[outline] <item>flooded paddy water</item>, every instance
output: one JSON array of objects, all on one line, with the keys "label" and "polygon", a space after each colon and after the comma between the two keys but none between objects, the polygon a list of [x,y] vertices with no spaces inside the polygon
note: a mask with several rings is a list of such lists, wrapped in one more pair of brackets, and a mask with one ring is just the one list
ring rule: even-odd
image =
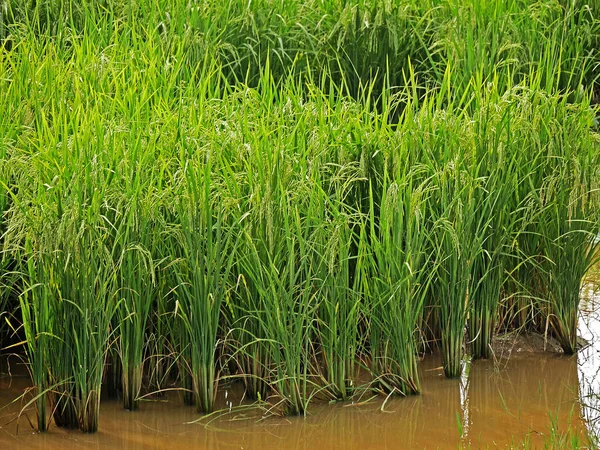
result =
[{"label": "flooded paddy water", "polygon": [[[596,415],[579,401],[579,379],[588,380],[580,385],[592,387],[596,382],[577,358],[539,354],[517,355],[499,366],[490,361],[476,361],[460,380],[448,380],[443,376],[438,358],[427,358],[422,364],[423,395],[404,398],[379,399],[362,405],[316,405],[306,418],[298,417],[258,419],[238,417],[234,414],[215,420],[207,426],[191,422],[199,418],[193,407],[184,407],[175,394],[159,401],[143,402],[139,412],[126,412],[119,401],[102,401],[99,433],[90,435],[53,427],[44,435],[33,431],[25,416],[20,417],[17,435],[17,422],[7,423],[16,417],[19,405],[10,406],[1,411],[0,448],[64,449],[70,448],[125,449],[177,449],[182,448],[233,449],[323,448],[336,449],[457,448],[461,445],[503,447],[512,442],[527,439],[534,446],[545,441],[553,421],[564,431],[568,427],[582,435],[588,426],[595,426]],[[7,404],[29,385],[26,377],[5,378],[1,382],[0,403]],[[226,393],[223,389],[219,400],[224,404]]]},{"label": "flooded paddy water", "polygon": [[[444,377],[439,356],[427,356],[420,365],[423,395],[404,398],[379,398],[360,404],[314,404],[307,417],[261,418],[260,413],[235,412],[200,423],[193,407],[184,407],[176,391],[158,400],[143,401],[139,412],[124,411],[120,401],[102,400],[99,433],[89,435],[53,427],[46,433],[36,433],[27,419],[34,421],[35,413],[31,407],[18,418],[21,402],[12,403],[29,385],[29,380],[16,359],[11,359],[12,377],[7,376],[6,360],[0,382],[0,405],[6,405],[0,412],[0,448],[63,449],[89,448],[94,449],[274,449],[282,448],[321,449],[396,449],[403,448],[436,449],[467,447],[474,448],[504,448],[526,442],[533,448],[543,447],[555,426],[555,433],[570,432],[574,435],[600,434],[600,347],[600,300],[589,288],[581,305],[580,334],[590,344],[576,355],[570,356],[521,348],[521,342],[515,340],[509,359],[497,355],[495,360],[474,362],[465,365],[461,379],[449,380]],[[227,407],[238,389],[234,385],[219,392],[220,407]]]},{"label": "flooded paddy water", "polygon": [[[101,404],[101,417],[99,433],[91,435],[52,427],[48,433],[40,434],[32,430],[25,417],[21,417],[17,436],[16,422],[6,425],[16,414],[18,407],[4,409],[1,414],[0,448],[64,449],[70,448],[125,449],[241,449],[315,448],[338,449],[457,448],[461,445],[500,447],[527,436],[532,444],[543,442],[552,421],[583,433],[587,423],[580,418],[582,406],[578,400],[578,365],[576,357],[565,358],[546,355],[515,356],[506,366],[496,367],[493,362],[479,361],[471,365],[468,375],[459,380],[444,379],[437,358],[426,359],[423,364],[423,395],[405,398],[373,401],[361,406],[316,405],[306,417],[231,420],[234,415],[216,420],[206,427],[199,423],[189,424],[199,417],[193,407],[184,407],[175,394],[162,401],[145,401],[138,412],[123,411],[121,402],[104,400]],[[26,378],[3,378],[0,401],[5,404],[21,393],[28,383]],[[224,401],[225,391],[221,391],[220,401]]]}]

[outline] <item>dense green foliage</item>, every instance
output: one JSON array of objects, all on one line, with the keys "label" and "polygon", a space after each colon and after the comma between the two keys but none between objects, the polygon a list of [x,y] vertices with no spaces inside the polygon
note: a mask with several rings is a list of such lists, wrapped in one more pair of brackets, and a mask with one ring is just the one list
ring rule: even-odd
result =
[{"label": "dense green foliage", "polygon": [[419,393],[418,360],[424,350],[439,345],[447,377],[458,377],[465,352],[477,358],[489,358],[491,338],[498,328],[524,327],[554,334],[566,352],[575,352],[579,288],[596,255],[595,240],[600,230],[600,139],[594,102],[599,94],[594,70],[600,62],[600,4],[553,0],[517,1],[282,0],[278,1],[74,0],[14,1],[0,0],[0,305],[23,340],[36,393],[39,430],[46,429],[51,413],[57,425],[97,430],[101,383],[117,373],[126,409],[137,409],[143,385],[163,387],[174,378],[200,412],[212,412],[220,378],[242,379],[251,398],[270,401],[273,410],[302,415],[314,398],[346,399],[354,394],[360,366],[370,371],[373,391],[406,395]]}]

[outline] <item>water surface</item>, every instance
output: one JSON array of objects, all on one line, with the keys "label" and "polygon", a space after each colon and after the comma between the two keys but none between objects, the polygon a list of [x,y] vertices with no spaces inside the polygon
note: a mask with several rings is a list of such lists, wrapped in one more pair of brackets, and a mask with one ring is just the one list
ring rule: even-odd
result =
[{"label": "water surface", "polygon": [[[363,404],[314,405],[307,417],[271,418],[261,419],[260,413],[235,412],[206,424],[191,423],[200,417],[193,408],[183,406],[177,392],[158,400],[143,401],[138,412],[126,412],[117,401],[102,401],[99,432],[92,435],[52,427],[47,434],[35,433],[24,415],[16,420],[21,403],[9,404],[28,387],[29,381],[15,360],[11,362],[15,377],[0,377],[0,405],[7,405],[0,412],[0,448],[63,449],[270,449],[290,448],[305,449],[455,449],[461,446],[500,448],[528,439],[534,449],[544,444],[553,424],[561,431],[571,430],[583,436],[587,432],[600,433],[600,404],[595,394],[600,392],[600,300],[587,288],[579,324],[580,335],[592,343],[574,356],[545,353],[520,352],[515,347],[510,360],[478,361],[465,365],[461,379],[449,380],[444,378],[439,357],[430,355],[420,365],[423,395],[406,398],[377,399]],[[218,392],[221,407],[228,406],[237,389],[235,385]],[[31,407],[24,412],[33,422],[35,414]]]}]

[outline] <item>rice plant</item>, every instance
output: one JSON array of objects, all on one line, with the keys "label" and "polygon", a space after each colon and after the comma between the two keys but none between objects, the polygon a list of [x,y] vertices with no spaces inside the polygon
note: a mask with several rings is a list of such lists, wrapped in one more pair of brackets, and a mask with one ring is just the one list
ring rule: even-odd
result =
[{"label": "rice plant", "polygon": [[48,290],[36,270],[36,264],[33,259],[31,242],[27,241],[25,250],[31,255],[27,262],[28,277],[30,284],[20,296],[21,310],[27,347],[26,353],[29,363],[29,368],[35,390],[37,422],[37,429],[42,432],[47,430],[48,425],[47,408],[47,396],[51,386],[48,371],[50,348],[49,340],[53,338]]},{"label": "rice plant", "polygon": [[68,321],[61,332],[65,347],[61,350],[71,355],[71,361],[68,367],[72,377],[72,394],[79,427],[84,432],[96,432],[98,427],[101,385],[106,356],[111,335],[110,323],[117,306],[115,295],[116,287],[114,286],[115,272],[109,249],[97,247],[100,236],[96,235],[88,236],[85,229],[78,237],[80,247],[64,249],[63,257],[57,260],[64,263],[67,273],[63,276],[69,279],[70,285],[61,285],[61,300],[64,305],[64,315]]},{"label": "rice plant", "polygon": [[148,200],[129,198],[130,204],[128,208],[123,208],[124,216],[115,227],[119,230],[116,240],[116,264],[118,271],[120,295],[121,299],[116,317],[119,329],[119,350],[122,367],[122,383],[124,408],[136,411],[139,407],[139,395],[142,383],[144,353],[146,338],[146,330],[155,295],[155,262],[150,247],[151,229],[152,225],[147,214]]},{"label": "rice plant", "polygon": [[[546,148],[548,160],[544,169],[548,171],[539,189],[531,191],[536,205],[541,210],[536,223],[536,231],[541,238],[536,274],[542,287],[541,297],[548,302],[541,306],[551,326],[565,353],[573,353],[577,347],[577,320],[580,290],[583,277],[597,260],[595,238],[600,230],[598,222],[596,172],[598,153],[598,142],[588,134],[586,123],[590,124],[589,109],[584,108],[566,118],[564,99],[557,100],[548,105],[554,109],[554,119],[562,122],[565,126],[565,132],[542,136],[547,139]],[[581,113],[588,119],[575,119]]]},{"label": "rice plant", "polygon": [[210,162],[203,166],[190,166],[184,175],[185,178],[181,197],[178,201],[177,208],[181,223],[174,250],[181,260],[175,267],[178,280],[176,313],[178,317],[185,344],[189,348],[182,348],[184,361],[191,379],[195,404],[198,412],[212,413],[218,384],[218,374],[216,368],[217,352],[222,338],[219,334],[220,326],[221,308],[230,296],[230,286],[235,253],[236,225],[227,223],[225,213],[216,200]]},{"label": "rice plant", "polygon": [[515,166],[519,161],[518,156],[507,152],[504,146],[505,142],[511,145],[510,125],[511,121],[511,104],[497,99],[477,100],[482,104],[479,120],[476,125],[476,149],[477,173],[484,177],[482,188],[477,192],[481,197],[475,201],[481,205],[480,214],[489,214],[489,219],[484,234],[481,251],[474,262],[472,274],[471,310],[469,314],[469,335],[471,342],[471,353],[474,358],[489,358],[491,354],[491,343],[496,328],[497,318],[504,286],[507,278],[508,255],[511,241],[515,236],[516,223],[515,214],[511,214],[511,200],[515,187]]},{"label": "rice plant", "polygon": [[312,344],[314,324],[317,303],[312,285],[312,275],[305,231],[308,227],[303,228],[298,211],[290,205],[289,200],[282,199],[286,202],[277,205],[289,214],[284,217],[278,240],[277,253],[266,253],[266,261],[259,256],[258,249],[262,242],[247,242],[252,252],[244,267],[245,272],[257,290],[261,306],[260,317],[260,325],[267,347],[267,357],[272,365],[272,374],[269,374],[269,383],[279,397],[284,411],[293,414],[304,414],[316,388],[310,378],[314,355]]},{"label": "rice plant", "polygon": [[[323,360],[324,377],[334,398],[346,400],[351,393],[356,371],[356,364],[362,337],[359,334],[359,323],[364,299],[360,287],[363,281],[365,259],[364,231],[355,236],[352,222],[357,219],[334,208],[331,210],[332,218],[315,237],[315,255],[312,263],[316,268],[317,289],[319,293],[318,332]],[[323,211],[327,210],[323,204]],[[364,229],[359,222],[358,226]]]},{"label": "rice plant", "polygon": [[403,160],[391,160],[390,169],[384,173],[384,188],[378,217],[372,205],[369,222],[370,228],[369,240],[372,251],[372,261],[368,276],[369,282],[367,293],[370,303],[369,311],[372,370],[377,383],[385,392],[406,395],[420,393],[420,386],[417,366],[418,358],[418,326],[422,317],[424,301],[432,275],[435,271],[429,261],[431,231],[427,229],[428,203],[431,192],[428,179],[422,176],[422,168],[407,169]]},{"label": "rice plant", "polygon": [[[481,218],[486,218],[485,214],[480,212],[474,201],[474,191],[478,188],[477,181],[464,172],[447,166],[438,176],[437,182],[440,187],[440,209],[436,218],[438,224],[434,233],[435,261],[438,266],[434,290],[438,294],[441,334],[441,345],[444,371],[447,377],[454,378],[460,376],[466,323],[471,302],[472,266],[480,252],[487,223],[480,223]],[[466,184],[462,184],[462,179],[467,179]]]}]

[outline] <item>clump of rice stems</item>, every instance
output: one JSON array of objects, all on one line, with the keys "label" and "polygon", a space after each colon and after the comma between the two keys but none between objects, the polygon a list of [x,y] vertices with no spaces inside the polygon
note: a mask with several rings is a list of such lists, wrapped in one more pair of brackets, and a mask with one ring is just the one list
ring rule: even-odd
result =
[{"label": "clump of rice stems", "polygon": [[472,290],[470,294],[469,333],[471,340],[471,354],[475,359],[491,357],[492,338],[495,331],[502,288],[506,279],[505,270],[506,263],[505,248],[507,241],[511,236],[504,226],[511,217],[503,204],[506,197],[502,197],[502,190],[497,190],[486,191],[490,184],[486,183],[485,192],[489,192],[486,197],[480,201],[490,203],[486,209],[491,212],[490,222],[483,238],[482,251],[476,256],[472,269]]},{"label": "clump of rice stems", "polygon": [[[515,166],[511,155],[505,158],[498,151],[500,145],[505,146],[506,135],[503,130],[510,117],[502,117],[511,107],[499,108],[487,106],[476,96],[449,103],[446,110],[436,110],[429,100],[424,101],[417,119],[425,150],[425,165],[428,169],[435,192],[430,203],[430,227],[432,231],[433,261],[436,272],[430,301],[436,309],[444,370],[447,377],[458,377],[460,373],[467,319],[471,313],[471,336],[479,354],[488,350],[504,275],[502,264],[505,260],[502,246],[511,235],[510,216],[506,203],[512,192],[515,180],[509,175],[503,175],[502,170]],[[485,100],[494,104],[497,100],[493,85]],[[450,90],[451,72],[447,72],[443,95]],[[474,121],[470,115],[470,111],[478,111]],[[488,131],[495,120],[497,129]],[[424,130],[430,130],[431,135],[422,134]],[[490,118],[491,112],[501,118]]]},{"label": "clump of rice stems", "polygon": [[566,353],[573,353],[577,347],[577,321],[581,283],[586,273],[597,259],[595,238],[600,231],[600,219],[598,213],[598,168],[600,146],[596,137],[589,134],[588,125],[591,121],[589,108],[579,106],[577,110],[566,114],[565,99],[554,99],[547,105],[555,111],[550,120],[557,125],[559,132],[547,133],[542,132],[541,139],[545,144],[546,160],[543,169],[547,173],[538,189],[531,191],[535,207],[540,209],[535,224],[535,230],[540,236],[539,256],[535,266],[536,278],[540,280],[540,297],[546,300],[539,304],[555,336]]},{"label": "clump of rice stems", "polygon": [[[106,356],[111,334],[110,327],[111,320],[117,306],[115,280],[116,276],[110,249],[105,246],[108,239],[108,231],[101,225],[96,229],[79,228],[78,232],[73,234],[77,239],[75,244],[65,245],[56,258],[64,271],[60,288],[60,301],[63,305],[64,327],[59,335],[64,342],[63,351],[71,354],[71,363],[68,369],[71,376],[74,407],[77,413],[79,428],[84,432],[96,432],[98,427],[100,396],[102,378]],[[53,372],[52,365],[49,370]],[[70,232],[76,231],[71,228]]]},{"label": "clump of rice stems", "polygon": [[36,400],[38,413],[38,426],[41,432],[46,429],[46,393],[52,386],[53,392],[52,404],[57,425],[68,426],[78,426],[84,433],[97,431],[101,383],[110,335],[110,323],[116,304],[114,297],[115,290],[114,283],[115,275],[109,249],[102,246],[102,237],[92,232],[80,222],[75,221],[59,231],[76,238],[58,239],[49,248],[39,247],[45,252],[35,251],[27,244],[30,255],[40,254],[44,257],[27,260],[28,280],[32,289],[25,290],[21,297],[21,307],[24,312],[23,319],[28,345],[33,378],[37,388]]},{"label": "clump of rice stems", "polygon": [[[78,327],[77,322],[78,318],[73,315],[69,314],[69,303],[63,300],[71,298],[73,294],[69,271],[65,270],[55,271],[52,267],[52,262],[46,262],[41,271],[51,273],[56,272],[56,280],[48,285],[52,287],[46,300],[52,304],[52,316],[61,320],[55,325],[57,343],[50,348],[52,363],[48,366],[49,375],[55,387],[50,395],[54,421],[57,426],[68,428],[79,428],[78,412],[76,408],[75,397],[75,389],[72,368],[74,360],[69,341],[64,340],[71,328]],[[62,256],[61,251],[56,251],[55,256]]]},{"label": "clump of rice stems", "polygon": [[[117,399],[122,393],[122,384],[123,380],[122,369],[122,365],[119,354],[118,349],[116,345],[110,345],[104,376],[105,391],[107,396],[112,399]],[[115,314],[112,325],[113,329],[118,329],[118,325],[116,317],[119,314]]]},{"label": "clump of rice stems", "polygon": [[471,301],[473,264],[480,252],[489,220],[489,213],[481,210],[481,206],[476,204],[476,191],[481,188],[481,180],[475,179],[456,162],[450,163],[434,175],[434,183],[438,188],[437,203],[434,208],[435,227],[433,233],[434,259],[437,267],[436,278],[433,287],[439,307],[441,346],[444,372],[447,377],[454,378],[460,376],[466,323]]},{"label": "clump of rice stems", "polygon": [[[520,94],[514,90],[506,92],[505,99],[514,105],[510,127],[510,139],[508,148],[515,157],[512,194],[508,208],[515,224],[515,236],[509,248],[509,257],[505,261],[509,277],[505,288],[506,298],[502,306],[502,326],[507,329],[514,327],[541,332],[545,330],[543,319],[535,306],[543,290],[536,272],[536,267],[539,257],[541,235],[535,231],[541,209],[532,194],[543,182],[545,168],[548,162],[545,151],[541,151],[540,146],[533,137],[539,134],[540,118],[531,103],[535,96],[534,91],[525,89]],[[518,152],[512,149],[523,149]]]},{"label": "clump of rice stems", "polygon": [[371,369],[378,385],[384,392],[405,395],[415,394],[421,392],[417,368],[418,354],[418,326],[422,317],[424,301],[432,271],[429,264],[430,240],[429,231],[426,227],[427,205],[431,191],[428,180],[421,175],[422,170],[417,167],[408,170],[402,162],[393,158],[389,169],[385,169],[382,198],[378,215],[372,204],[369,220],[370,233],[368,237],[372,254],[369,269],[367,294],[370,304],[369,308],[371,363]]},{"label": "clump of rice stems", "polygon": [[[306,159],[296,166],[290,165],[288,157],[284,155],[283,142],[298,140],[298,135],[287,135],[281,127],[276,129],[281,139],[275,148],[271,148],[271,138],[265,139],[264,129],[249,139],[246,175],[250,192],[239,259],[245,283],[251,287],[249,302],[244,305],[247,309],[239,312],[238,324],[249,325],[253,336],[246,336],[247,342],[238,350],[259,373],[250,373],[251,377],[261,376],[267,370],[267,381],[276,395],[283,410],[291,414],[303,414],[314,393],[314,384],[310,378],[314,361],[313,339],[317,306],[311,244],[318,220],[321,215],[319,197],[309,188],[311,176],[307,171]],[[262,99],[267,100],[273,91],[265,88]],[[254,361],[255,355],[265,359]],[[298,171],[306,175],[294,175]]]},{"label": "clump of rice stems", "polygon": [[[104,200],[109,184],[105,182],[103,169],[94,155],[89,153],[92,129],[82,123],[82,134],[66,136],[66,116],[58,111],[52,125],[42,112],[37,119],[39,127],[29,158],[23,157],[17,161],[28,168],[19,175],[18,196],[12,193],[11,220],[5,237],[22,262],[23,283],[35,290],[22,294],[23,326],[32,328],[26,337],[29,346],[34,349],[41,337],[46,353],[43,364],[32,358],[34,378],[39,390],[52,386],[51,402],[57,423],[71,426],[75,425],[87,432],[97,431],[101,382],[111,333],[110,324],[117,303],[115,281],[116,277],[109,230],[113,225],[108,223]],[[42,419],[45,399],[38,396],[38,408]],[[61,132],[53,132],[52,126],[57,127]],[[61,167],[60,173],[56,174],[55,167]]]},{"label": "clump of rice stems", "polygon": [[128,204],[121,210],[123,215],[115,220],[116,238],[115,237],[116,264],[118,271],[119,295],[120,299],[116,317],[118,321],[119,349],[122,371],[121,369],[124,409],[137,410],[139,406],[139,395],[142,383],[144,353],[147,323],[152,309],[155,292],[155,262],[151,251],[152,225],[148,212],[152,198],[139,198],[142,193],[133,193],[127,198]]},{"label": "clump of rice stems", "polygon": [[[26,267],[27,274],[24,278],[27,284],[20,297],[22,322],[29,351],[27,355],[33,383],[36,388],[36,402],[38,431],[46,431],[50,419],[46,412],[50,412],[57,426],[73,428],[78,428],[77,410],[75,411],[72,372],[73,356],[66,340],[67,330],[72,324],[73,318],[65,312],[69,304],[62,300],[62,290],[68,295],[70,280],[66,277],[62,266],[54,267],[62,254],[58,248],[53,250],[55,243],[49,235],[42,234],[38,236],[27,236],[25,242],[25,253],[27,260],[22,266]],[[46,246],[38,244],[35,248],[33,244],[45,242]]]},{"label": "clump of rice stems", "polygon": [[[594,64],[598,62],[597,41],[599,21],[594,18],[598,7],[576,3],[562,4],[552,1],[536,1],[524,8],[519,1],[499,2],[474,2],[446,4],[436,10],[432,20],[434,29],[433,39],[429,41],[429,48],[436,58],[428,58],[432,68],[428,73],[442,86],[445,69],[449,66],[453,67],[452,75],[453,95],[459,98],[472,87],[471,82],[474,78],[486,82],[494,81],[502,91],[513,87],[533,73],[540,77],[540,88],[548,92],[563,91],[575,91],[584,85],[587,89],[593,84]],[[451,16],[455,20],[446,20]]]},{"label": "clump of rice stems", "polygon": [[[138,105],[130,114],[132,119],[137,118],[122,144],[114,137],[108,140],[109,152],[116,154],[123,152],[124,159],[114,172],[119,187],[112,191],[108,201],[111,205],[109,215],[112,226],[112,240],[113,258],[116,269],[119,294],[118,309],[113,321],[113,328],[117,331],[118,341],[113,356],[118,356],[121,367],[117,367],[117,358],[113,358],[113,364],[109,369],[112,392],[121,388],[124,408],[130,410],[138,410],[150,318],[153,311],[157,285],[156,278],[157,268],[160,264],[155,247],[161,241],[156,235],[156,229],[165,224],[159,220],[162,199],[170,190],[166,187],[159,192],[157,186],[164,185],[161,176],[164,170],[161,160],[157,160],[152,133],[139,128],[146,120],[146,112]],[[128,91],[121,107],[129,111],[134,103]],[[139,95],[149,96],[146,90]],[[149,101],[148,97],[139,100]]]},{"label": "clump of rice stems", "polygon": [[173,290],[177,285],[176,276],[171,266],[177,262],[171,258],[168,233],[171,233],[171,228],[168,224],[173,222],[162,216],[164,223],[156,226],[156,233],[153,238],[154,248],[156,248],[160,263],[156,267],[157,271],[154,308],[150,320],[150,340],[151,346],[148,352],[150,357],[148,380],[150,385],[157,395],[162,395],[162,391],[169,381],[173,360],[176,356],[173,350],[174,335],[175,337],[173,313],[175,306],[175,294]]},{"label": "clump of rice stems", "polygon": [[[5,345],[5,340],[10,328],[7,323],[9,311],[17,309],[16,293],[15,286],[20,276],[15,270],[16,266],[13,256],[5,249],[4,240],[4,235],[7,225],[7,213],[11,204],[9,191],[13,186],[14,179],[11,161],[14,151],[14,146],[19,135],[20,120],[14,120],[13,115],[18,111],[19,105],[15,105],[12,99],[17,92],[11,81],[12,75],[11,60],[0,51],[0,89],[3,93],[0,103],[0,110],[4,111],[0,118],[0,155],[0,351]],[[4,38],[2,27],[0,16],[0,41]]]},{"label": "clump of rice stems", "polygon": [[[266,344],[263,338],[260,325],[262,316],[265,311],[256,303],[260,301],[259,293],[251,281],[242,272],[238,278],[236,301],[232,304],[231,333],[234,344],[233,350],[240,373],[246,388],[246,393],[250,399],[266,400],[269,389],[269,377],[271,366]],[[239,255],[246,253],[240,250]],[[240,271],[244,270],[240,266]]]},{"label": "clump of rice stems", "polygon": [[272,373],[269,380],[271,386],[280,398],[285,412],[291,414],[304,414],[310,401],[314,394],[314,386],[310,379],[313,356],[312,341],[317,301],[312,286],[312,270],[310,266],[309,239],[310,228],[304,224],[297,207],[294,207],[289,199],[283,197],[277,206],[282,212],[282,220],[278,225],[280,230],[274,230],[277,241],[274,252],[262,252],[266,260],[262,259],[259,249],[265,243],[260,241],[253,242],[247,234],[244,244],[250,248],[250,253],[243,266],[245,274],[256,288],[260,307],[259,314],[261,333],[265,340],[268,360],[272,365]]},{"label": "clump of rice stems", "polygon": [[26,342],[26,354],[29,365],[29,369],[34,387],[38,431],[42,432],[46,431],[48,426],[47,407],[47,394],[50,388],[49,366],[50,343],[48,342],[52,337],[52,316],[49,302],[48,287],[41,278],[44,273],[37,273],[31,240],[27,240],[25,247],[27,276],[29,283],[20,296],[21,313]]},{"label": "clump of rice stems", "polygon": [[180,221],[174,251],[180,261],[173,266],[178,279],[176,312],[179,322],[179,332],[182,336],[182,358],[189,373],[189,379],[196,407],[199,412],[209,413],[213,411],[218,381],[218,375],[216,371],[216,360],[218,355],[221,308],[230,296],[230,278],[234,264],[236,227],[226,222],[225,212],[218,202],[218,195],[213,182],[210,161],[203,165],[190,165],[185,170],[181,196],[177,201],[177,213]]},{"label": "clump of rice stems", "polygon": [[578,105],[567,104],[569,95],[546,94],[538,89],[539,80],[533,79],[530,90],[526,90],[520,95],[511,125],[511,141],[515,148],[526,149],[520,152],[513,170],[519,182],[515,183],[514,198],[510,207],[512,215],[519,216],[518,232],[511,249],[512,259],[509,263],[511,278],[508,307],[515,326],[519,326],[542,333],[551,331],[559,341],[565,352],[570,353],[576,350],[576,321],[579,298],[579,288],[583,276],[594,260],[593,238],[598,232],[596,191],[598,174],[596,170],[598,154],[597,139],[590,131],[594,115],[585,101]]},{"label": "clump of rice stems", "polygon": [[[364,272],[365,247],[364,236],[364,227],[356,213],[350,214],[327,202],[322,203],[322,212],[331,215],[330,220],[324,220],[321,228],[315,235],[313,264],[315,268],[317,285],[319,296],[318,319],[318,336],[321,347],[324,376],[332,396],[345,401],[350,393],[356,372],[355,366],[361,339],[359,335],[359,323],[362,304],[361,285]],[[356,236],[356,226],[360,228]]]},{"label": "clump of rice stems", "polygon": [[[430,6],[417,2],[409,2],[402,4],[378,0],[374,1],[357,0],[352,2],[326,2],[321,6],[326,12],[325,25],[330,29],[325,39],[330,49],[320,50],[328,56],[326,61],[336,85],[346,84],[349,94],[359,99],[362,86],[369,84],[373,87],[370,99],[379,99],[387,86],[402,86],[410,64],[417,65],[416,72],[424,78],[431,67],[431,62],[436,60],[435,51],[429,48],[437,25],[433,19],[435,12]],[[315,59],[321,55],[317,54]]]},{"label": "clump of rice stems", "polygon": [[473,262],[472,275],[471,310],[469,314],[469,333],[471,341],[471,353],[474,358],[489,358],[491,354],[491,344],[496,325],[502,290],[506,278],[507,256],[515,228],[515,216],[510,210],[515,184],[515,166],[518,162],[516,155],[508,154],[504,147],[506,141],[510,146],[511,138],[509,126],[511,119],[511,110],[510,103],[501,104],[502,108],[497,108],[498,102],[493,99],[486,99],[490,106],[485,106],[480,99],[481,108],[478,114],[475,129],[476,136],[475,151],[476,170],[483,178],[483,187],[476,192],[481,198],[473,200],[480,205],[479,214],[489,214],[489,219],[484,234],[481,251]]},{"label": "clump of rice stems", "polygon": [[[545,220],[544,229],[543,255],[544,259],[538,266],[537,273],[546,287],[541,297],[547,300],[547,304],[541,301],[540,306],[555,336],[566,354],[573,354],[578,347],[577,338],[577,323],[581,284],[584,276],[597,259],[593,240],[600,230],[597,219],[590,219],[583,209],[579,209],[584,199],[573,199],[557,198],[559,194],[552,199],[551,211],[543,215]],[[550,192],[556,189],[562,190],[568,181],[560,177],[554,180],[549,180],[542,188]],[[588,196],[578,193],[574,196]],[[571,203],[566,206],[563,202]]]}]

